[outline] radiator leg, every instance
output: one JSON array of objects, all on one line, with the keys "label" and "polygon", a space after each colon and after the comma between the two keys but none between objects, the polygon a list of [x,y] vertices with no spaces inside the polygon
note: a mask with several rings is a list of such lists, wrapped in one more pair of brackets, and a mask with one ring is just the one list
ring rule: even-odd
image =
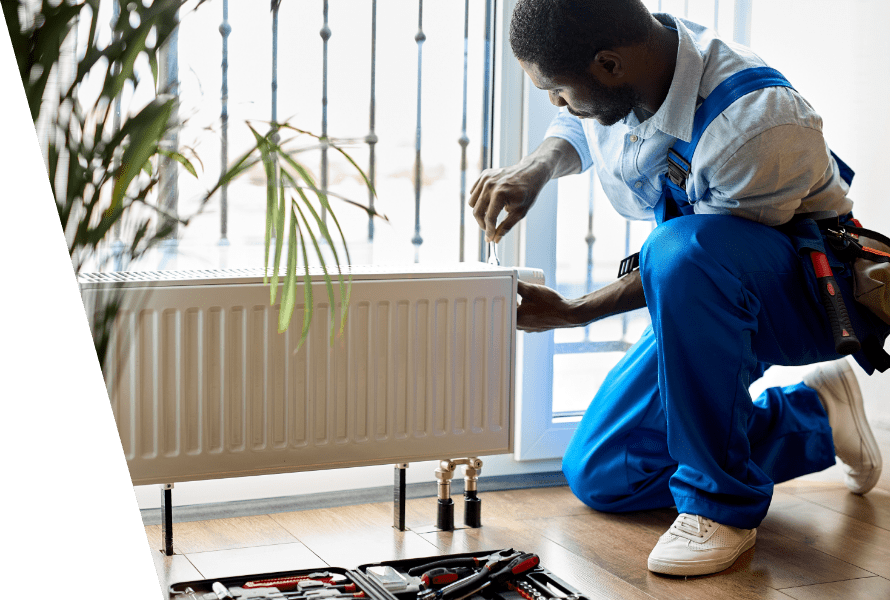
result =
[{"label": "radiator leg", "polygon": [[406,530],[405,518],[406,516],[406,470],[409,463],[401,463],[394,466],[394,502],[393,527],[401,532]]},{"label": "radiator leg", "polygon": [[162,484],[161,489],[162,542],[164,546],[160,549],[166,556],[170,556],[174,555],[173,548],[172,497],[173,483],[168,484]]},{"label": "radiator leg", "polygon": [[450,460],[443,460],[435,473],[438,483],[437,524],[437,528],[444,531],[454,531],[454,504],[451,498],[451,482],[456,466],[455,462]]},{"label": "radiator leg", "polygon": [[465,489],[464,493],[465,501],[465,505],[464,522],[467,527],[476,528],[481,527],[481,501],[478,497],[478,489],[477,487],[478,477],[481,473],[482,463],[480,459],[474,457],[468,459],[465,468]]}]

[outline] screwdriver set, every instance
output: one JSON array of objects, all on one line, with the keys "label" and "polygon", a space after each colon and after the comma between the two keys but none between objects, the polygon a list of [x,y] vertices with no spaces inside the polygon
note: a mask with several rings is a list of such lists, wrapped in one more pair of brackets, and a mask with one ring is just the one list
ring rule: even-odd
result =
[{"label": "screwdriver set", "polygon": [[279,572],[171,584],[168,590],[170,600],[350,600],[354,598],[373,600],[589,600],[542,566],[537,555],[511,549],[500,550],[391,561],[365,565],[353,570],[331,567],[323,569]]}]

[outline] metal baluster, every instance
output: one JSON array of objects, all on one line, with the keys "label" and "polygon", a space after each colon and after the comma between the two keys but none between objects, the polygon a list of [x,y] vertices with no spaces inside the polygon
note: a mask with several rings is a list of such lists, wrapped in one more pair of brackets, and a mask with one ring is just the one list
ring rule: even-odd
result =
[{"label": "metal baluster", "polygon": [[[231,33],[232,29],[228,21],[228,0],[223,0],[223,19],[219,29],[222,39],[222,60],[221,64],[222,74],[221,101],[221,175],[226,172],[228,163],[228,38]],[[227,216],[228,212],[227,193],[228,184],[224,184],[221,189],[220,236],[219,246],[226,246],[230,244],[227,238]]]},{"label": "metal baluster", "polygon": [[423,0],[419,0],[418,21],[418,30],[415,36],[418,52],[417,57],[417,111],[415,173],[415,233],[411,241],[415,248],[415,262],[419,262],[419,249],[423,241],[420,235],[420,202],[422,179],[421,148],[421,119],[422,79],[422,45],[426,38],[422,28],[422,18]]},{"label": "metal baluster", "polygon": [[462,263],[465,259],[465,224],[466,190],[467,150],[469,139],[466,132],[467,118],[468,45],[469,4],[469,0],[465,0],[464,46],[463,78],[462,131],[458,141],[461,147],[461,166],[460,199],[459,244],[459,259]]},{"label": "metal baluster", "polygon": [[[593,246],[596,239],[593,232],[594,216],[594,195],[596,179],[596,174],[595,169],[590,169],[589,182],[589,199],[588,222],[588,230],[584,240],[587,244],[587,270],[585,292],[588,294],[593,291]],[[585,329],[585,337],[586,341],[590,341],[590,337],[592,325],[588,325]]]},{"label": "metal baluster", "polygon": [[715,31],[719,31],[719,8],[720,0],[714,0],[714,27]]},{"label": "metal baluster", "polygon": [[277,123],[277,93],[278,89],[277,68],[278,46],[278,29],[280,4],[281,0],[273,0],[272,5],[273,20],[272,25],[272,68],[271,91],[271,120],[273,123],[273,128],[275,127],[274,123]]},{"label": "metal baluster", "polygon": [[689,0],[685,0],[684,3],[684,18],[689,18]]},{"label": "metal baluster", "polygon": [[[492,161],[490,144],[491,136],[491,114],[493,107],[493,98],[491,80],[494,48],[492,42],[493,12],[493,0],[486,0],[484,51],[484,70],[482,124],[481,151],[481,164],[482,170],[491,167]],[[484,262],[486,258],[487,246],[484,232],[480,228],[479,239],[479,261]]]},{"label": "metal baluster", "polygon": [[[323,41],[323,77],[322,100],[322,126],[321,135],[322,139],[321,148],[321,171],[320,188],[322,192],[327,193],[328,172],[327,133],[327,111],[328,99],[327,95],[328,59],[328,42],[331,36],[331,30],[328,23],[328,0],[324,0],[323,5],[323,14],[324,22],[320,34]],[[326,222],[327,211],[323,205],[321,213],[322,221]],[[324,240],[323,235],[320,239]]]},{"label": "metal baluster", "polygon": [[[114,262],[114,271],[120,271],[124,270],[123,257],[123,253],[126,246],[121,239],[120,235],[121,231],[121,222],[117,221],[113,227],[114,240],[111,245]],[[116,134],[121,129],[121,96],[119,94],[114,101],[113,123],[113,134]],[[113,3],[112,29],[115,27],[120,17],[120,3],[116,0]],[[114,76],[120,73],[120,65],[116,64],[113,68]],[[116,172],[119,165],[119,161],[116,157],[113,163],[113,167]]]},{"label": "metal baluster", "polygon": [[[376,90],[375,86],[376,66],[376,30],[377,0],[373,0],[372,5],[371,34],[371,67],[370,90],[370,130],[368,135],[365,140],[369,147],[369,170],[368,175],[372,188],[376,189],[375,178],[375,146],[378,140],[375,130],[375,119],[376,99],[375,94]],[[374,225],[373,216],[370,215],[368,225],[368,241],[373,243],[374,231]],[[373,211],[374,207],[374,193],[369,189],[369,206]]]},{"label": "metal baluster", "polygon": [[[160,60],[166,92],[177,98],[174,105],[170,118],[174,123],[178,121],[179,72],[178,55],[178,39],[179,31],[177,27],[171,33],[166,43],[161,49]],[[160,199],[163,207],[169,214],[178,214],[178,162],[171,158],[161,156],[159,172]],[[171,260],[176,259],[178,244],[178,225],[174,224],[169,238],[162,243],[163,255],[159,270],[165,269]],[[178,127],[173,127],[161,143],[168,151],[178,151]]]},{"label": "metal baluster", "polygon": [[[630,242],[631,224],[629,220],[626,220],[625,231],[625,245],[624,256],[630,256]],[[626,342],[628,326],[628,313],[624,312],[622,315],[622,332],[621,341]]]}]

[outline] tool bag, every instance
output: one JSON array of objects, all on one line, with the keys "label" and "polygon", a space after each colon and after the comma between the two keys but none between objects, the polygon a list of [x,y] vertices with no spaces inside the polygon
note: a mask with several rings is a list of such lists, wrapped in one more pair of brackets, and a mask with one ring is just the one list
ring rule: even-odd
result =
[{"label": "tool bag", "polygon": [[886,323],[890,324],[890,264],[890,239],[878,232],[862,228],[857,219],[851,219],[852,226],[843,227],[838,231],[829,229],[826,231],[830,243],[839,255],[845,256],[847,260],[852,260],[853,268],[854,297],[858,303],[866,307],[876,316]]}]

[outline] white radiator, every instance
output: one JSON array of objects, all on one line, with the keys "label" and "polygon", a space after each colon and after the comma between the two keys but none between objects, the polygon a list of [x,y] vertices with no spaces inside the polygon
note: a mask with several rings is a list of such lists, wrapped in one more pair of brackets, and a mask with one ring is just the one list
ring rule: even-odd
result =
[{"label": "white radiator", "polygon": [[[308,340],[295,352],[303,320],[302,287],[288,332],[277,334],[278,306],[270,306],[270,288],[262,283],[262,270],[235,270],[90,274],[80,276],[81,291],[90,318],[97,300],[117,290],[122,296],[122,310],[113,330],[105,380],[134,486],[139,485],[506,453],[512,452],[517,270],[470,263],[457,267],[351,267],[353,282],[346,330],[330,345],[329,327],[332,310],[321,274],[313,272],[314,315]],[[339,303],[332,315],[339,325]]]}]

